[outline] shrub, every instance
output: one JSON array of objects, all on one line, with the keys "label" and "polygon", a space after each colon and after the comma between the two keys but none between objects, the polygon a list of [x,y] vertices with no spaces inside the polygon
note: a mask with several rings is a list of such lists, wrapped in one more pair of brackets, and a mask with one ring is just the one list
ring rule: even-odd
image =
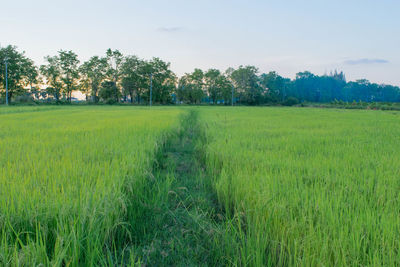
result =
[{"label": "shrub", "polygon": [[20,95],[16,97],[15,98],[15,103],[33,104],[35,103],[34,99],[31,95],[27,94],[24,94]]},{"label": "shrub", "polygon": [[299,100],[297,98],[293,97],[290,97],[286,99],[282,104],[285,106],[293,106],[299,104]]}]

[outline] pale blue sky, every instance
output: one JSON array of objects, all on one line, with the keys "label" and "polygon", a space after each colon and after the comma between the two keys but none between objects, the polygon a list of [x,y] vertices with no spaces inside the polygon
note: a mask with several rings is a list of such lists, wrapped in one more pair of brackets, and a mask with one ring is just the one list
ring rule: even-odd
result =
[{"label": "pale blue sky", "polygon": [[240,65],[255,65],[263,72],[275,70],[282,75],[293,78],[298,71],[309,70],[320,75],[335,69],[344,70],[349,80],[366,78],[374,82],[400,85],[400,0],[282,0],[270,1],[252,0],[246,1],[208,0],[198,1],[182,0],[116,1],[100,0],[96,1],[14,0],[1,3],[0,28],[0,45],[12,44],[16,45],[39,64],[43,64],[43,57],[48,54],[53,55],[60,49],[76,51],[82,61],[93,55],[103,55],[108,47],[119,49],[126,54],[135,54],[144,58],[159,57],[172,63],[172,69],[180,75],[197,67],[202,69],[217,68],[224,70],[229,66],[236,67]]}]

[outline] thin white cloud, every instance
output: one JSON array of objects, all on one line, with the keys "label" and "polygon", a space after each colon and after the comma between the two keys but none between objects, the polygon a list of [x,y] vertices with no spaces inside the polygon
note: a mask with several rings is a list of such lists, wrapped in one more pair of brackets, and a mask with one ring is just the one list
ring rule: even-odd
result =
[{"label": "thin white cloud", "polygon": [[181,27],[161,27],[157,28],[158,33],[159,32],[164,32],[169,33],[181,31],[184,29]]},{"label": "thin white cloud", "polygon": [[379,59],[361,58],[363,59],[348,60],[344,61],[344,64],[349,65],[359,65],[376,64],[384,64],[389,63],[389,61],[384,59]]}]

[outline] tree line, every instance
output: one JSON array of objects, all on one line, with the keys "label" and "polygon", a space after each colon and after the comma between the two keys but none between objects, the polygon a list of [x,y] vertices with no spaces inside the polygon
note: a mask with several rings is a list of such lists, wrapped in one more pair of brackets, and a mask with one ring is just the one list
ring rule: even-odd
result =
[{"label": "tree line", "polygon": [[45,57],[45,64],[37,67],[32,60],[14,46],[0,47],[0,95],[4,103],[6,82],[5,75],[5,64],[7,60],[8,72],[8,102],[33,100],[47,102],[69,102],[73,101],[72,92],[78,90],[85,94],[87,102],[98,103],[114,103],[125,102],[135,104],[147,104],[150,100],[150,83],[152,87],[152,102],[160,104],[172,104],[176,103],[197,104],[205,103],[216,104],[240,104],[247,105],[278,104],[291,105],[303,102],[361,101],[366,102],[400,102],[400,88],[396,86],[371,83],[367,79],[347,82],[343,72],[334,72],[320,76],[307,71],[297,73],[295,79],[284,78],[274,71],[260,74],[258,69],[254,66],[240,66],[236,69],[230,68],[223,72],[217,69],[210,69],[206,71],[198,69],[179,78],[170,68],[170,63],[164,61],[159,58],[145,60],[133,55],[124,55],[118,50],[108,49],[103,56],[94,56],[84,62],[80,62],[77,54],[72,51],[61,50],[55,55]]}]

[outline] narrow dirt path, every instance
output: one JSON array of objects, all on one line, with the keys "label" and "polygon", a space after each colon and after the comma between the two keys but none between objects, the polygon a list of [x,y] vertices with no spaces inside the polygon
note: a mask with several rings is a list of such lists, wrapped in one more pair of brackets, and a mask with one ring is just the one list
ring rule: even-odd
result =
[{"label": "narrow dirt path", "polygon": [[198,159],[198,148],[204,145],[204,139],[197,122],[197,115],[196,111],[190,111],[188,115],[183,118],[180,131],[168,141],[164,150],[157,169],[156,179],[166,181],[169,186],[165,203],[159,207],[158,212],[154,215],[152,229],[150,238],[142,248],[140,255],[142,265],[151,266],[214,266],[229,265],[230,255],[233,251],[226,251],[226,243],[232,242],[226,232],[226,227],[223,214],[217,207],[215,194],[211,187],[211,179],[207,175]]}]

